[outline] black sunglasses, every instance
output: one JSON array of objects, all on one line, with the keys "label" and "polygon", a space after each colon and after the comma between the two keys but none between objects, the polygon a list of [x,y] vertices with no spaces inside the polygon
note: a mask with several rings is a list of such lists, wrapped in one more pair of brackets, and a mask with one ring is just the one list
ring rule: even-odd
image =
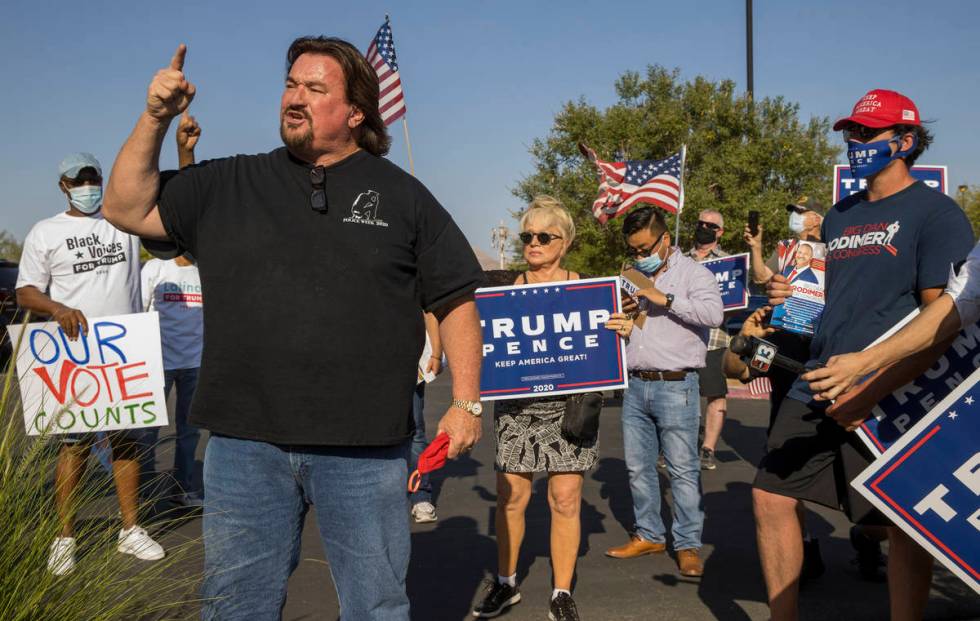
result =
[{"label": "black sunglasses", "polygon": [[665,230],[649,248],[643,249],[638,249],[628,246],[626,251],[628,256],[632,258],[637,258],[649,256],[658,248],[663,239],[666,234]]},{"label": "black sunglasses", "polygon": [[327,199],[325,191],[325,170],[323,166],[316,166],[310,170],[310,176],[313,189],[310,199],[312,209],[323,214],[327,213],[328,209],[327,204]]},{"label": "black sunglasses", "polygon": [[855,138],[864,144],[880,134],[893,128],[889,127],[875,128],[856,124],[852,124],[843,129],[845,141]]},{"label": "black sunglasses", "polygon": [[535,233],[525,232],[519,233],[519,238],[524,245],[530,244],[535,237],[541,245],[548,245],[553,239],[563,239],[561,236],[550,234],[546,232]]},{"label": "black sunglasses", "polygon": [[696,222],[698,227],[707,228],[713,231],[718,231],[721,227],[717,224],[705,221],[700,221]]}]

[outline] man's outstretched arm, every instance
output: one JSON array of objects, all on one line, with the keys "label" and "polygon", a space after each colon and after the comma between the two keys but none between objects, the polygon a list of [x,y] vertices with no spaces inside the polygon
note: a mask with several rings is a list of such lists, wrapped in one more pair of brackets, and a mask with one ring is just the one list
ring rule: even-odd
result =
[{"label": "man's outstretched arm", "polygon": [[171,60],[169,67],[158,71],[148,89],[146,110],[142,113],[133,131],[121,149],[115,161],[106,190],[102,212],[107,220],[122,231],[152,239],[168,239],[156,205],[159,186],[159,159],[163,141],[172,120],[186,109],[195,95],[195,87],[187,81],[182,70],[187,47],[181,44]]}]

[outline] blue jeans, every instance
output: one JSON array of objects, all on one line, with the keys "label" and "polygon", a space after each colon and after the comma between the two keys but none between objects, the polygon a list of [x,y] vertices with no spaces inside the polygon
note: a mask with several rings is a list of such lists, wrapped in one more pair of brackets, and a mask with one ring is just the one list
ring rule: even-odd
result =
[{"label": "blue jeans", "polygon": [[648,541],[662,543],[666,538],[666,529],[661,516],[661,493],[656,465],[659,452],[664,455],[670,480],[673,502],[673,550],[700,549],[704,515],[701,495],[700,464],[698,449],[698,433],[700,414],[700,403],[698,377],[697,373],[689,373],[683,381],[647,381],[632,376],[623,399],[622,417],[625,459],[628,471],[636,521],[634,533]]},{"label": "blue jeans", "polygon": [[304,519],[310,505],[314,506],[321,538],[338,595],[342,620],[408,621],[410,604],[405,590],[410,551],[406,493],[408,443],[391,447],[291,447],[214,435],[207,446],[204,467],[205,501],[203,527],[205,562],[202,620],[230,621],[245,619],[256,621],[279,620],[286,596],[287,580],[298,563]]},{"label": "blue jeans", "polygon": [[[192,399],[197,385],[199,368],[165,370],[165,395],[169,395],[171,388],[176,385],[176,397],[175,420],[176,431],[174,465],[174,477],[181,492],[187,493],[200,491],[194,482],[195,455],[200,436],[199,429],[189,424],[188,420]],[[145,455],[143,467],[146,472],[153,472],[155,464],[155,448],[158,441],[160,427],[150,427],[144,431]]]},{"label": "blue jeans", "polygon": [[[415,430],[412,440],[411,449],[412,469],[417,466],[418,458],[427,446],[427,441],[424,416],[424,404],[425,382],[417,385],[413,398],[413,414]],[[432,489],[428,473],[421,475],[419,489],[410,495],[410,500],[413,505],[422,502],[432,502]]]}]

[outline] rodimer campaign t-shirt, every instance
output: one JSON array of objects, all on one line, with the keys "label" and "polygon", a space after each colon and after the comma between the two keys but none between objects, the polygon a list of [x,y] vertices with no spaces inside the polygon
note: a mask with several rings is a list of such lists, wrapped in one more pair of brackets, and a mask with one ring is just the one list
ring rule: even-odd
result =
[{"label": "rodimer campaign t-shirt", "polygon": [[[868,202],[866,190],[843,199],[834,206],[823,222],[822,238],[827,245],[826,266],[826,305],[810,349],[811,357],[808,368],[826,362],[831,356],[862,350],[920,305],[918,292],[923,289],[943,287],[946,283],[952,266],[962,261],[973,247],[972,229],[962,209],[950,198],[919,181],[895,194],[873,202]],[[807,403],[813,397],[807,383],[798,379],[789,396]]]},{"label": "rodimer campaign t-shirt", "polygon": [[165,175],[158,204],[162,222],[178,252],[189,251],[195,257],[208,298],[204,310],[205,341],[199,382],[192,407],[191,422],[220,434],[275,443],[299,445],[392,445],[407,441],[412,431],[412,399],[425,332],[421,310],[431,311],[476,289],[483,276],[472,250],[452,219],[420,182],[385,159],[360,151],[325,169],[326,213],[311,209],[311,165],[295,158],[283,147],[268,153],[208,161]]},{"label": "rodimer campaign t-shirt", "polygon": [[75,216],[64,213],[42,220],[33,226],[25,239],[18,271],[17,287],[32,286],[47,294],[54,301],[79,310],[88,318],[134,313],[140,311],[139,239],[115,228],[98,213],[88,216]]},{"label": "rodimer campaign t-shirt", "polygon": [[156,311],[159,317],[163,362],[165,370],[198,368],[200,364],[203,341],[203,297],[198,269],[195,265],[180,266],[173,260],[150,259],[142,268],[141,275],[142,303],[144,311]]}]

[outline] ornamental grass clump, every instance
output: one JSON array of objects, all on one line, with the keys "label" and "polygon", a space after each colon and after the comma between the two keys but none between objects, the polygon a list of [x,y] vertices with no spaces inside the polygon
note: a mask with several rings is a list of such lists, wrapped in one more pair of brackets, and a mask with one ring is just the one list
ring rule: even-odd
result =
[{"label": "ornamental grass clump", "polygon": [[[190,517],[165,514],[144,525],[168,552],[165,560],[146,562],[116,551],[120,527],[111,478],[93,468],[86,473],[71,503],[76,518],[77,564],[72,572],[59,578],[46,569],[51,545],[61,529],[54,502],[54,474],[60,440],[56,435],[29,436],[24,433],[24,415],[18,389],[15,366],[19,344],[14,344],[14,355],[4,371],[0,396],[0,618],[4,621],[56,621],[181,619],[195,616],[199,606],[195,600],[201,562],[199,541],[180,536],[175,530]],[[140,498],[144,507],[158,504],[151,498]]]}]

